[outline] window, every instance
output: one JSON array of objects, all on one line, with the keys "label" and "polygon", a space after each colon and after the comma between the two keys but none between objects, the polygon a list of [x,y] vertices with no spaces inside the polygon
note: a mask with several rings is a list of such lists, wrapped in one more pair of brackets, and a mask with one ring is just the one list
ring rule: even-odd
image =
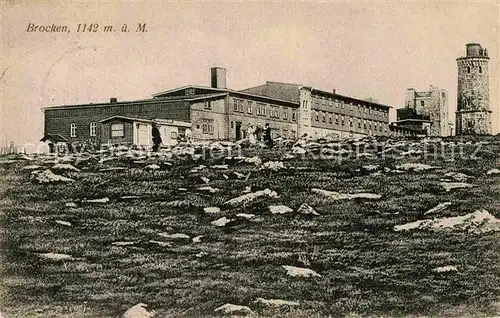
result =
[{"label": "window", "polygon": [[267,105],[263,104],[261,106],[261,114],[262,116],[266,116],[266,106]]},{"label": "window", "polygon": [[345,118],[342,114],[341,119],[341,126],[344,126],[345,124]]},{"label": "window", "polygon": [[426,104],[424,103],[426,102],[422,101],[420,102],[421,106],[424,106]]},{"label": "window", "polygon": [[315,120],[318,121],[319,121],[319,116],[318,112],[315,112]]},{"label": "window", "polygon": [[323,112],[322,117],[322,122],[326,122],[326,116]]},{"label": "window", "polygon": [[295,121],[296,119],[296,111],[294,110],[292,110],[292,121]]},{"label": "window", "polygon": [[177,132],[173,131],[171,133],[171,139],[175,140],[176,138],[177,140]]},{"label": "window", "polygon": [[91,122],[90,125],[90,131],[89,135],[92,136],[96,136],[96,129],[97,123],[95,122]]},{"label": "window", "polygon": [[353,126],[353,122],[352,118],[349,118],[349,125],[352,129]]},{"label": "window", "polygon": [[366,120],[364,120],[363,123],[363,129],[366,130],[367,128]]},{"label": "window", "polygon": [[209,101],[205,101],[204,104],[204,109],[209,109],[213,108],[211,106],[211,102]]},{"label": "window", "polygon": [[251,103],[253,102],[249,101],[247,103],[247,112],[250,114],[252,114],[252,105]]},{"label": "window", "polygon": [[322,98],[321,100],[323,101],[321,102],[324,106],[326,103],[326,99]]},{"label": "window", "polygon": [[244,111],[244,102],[243,100],[239,100],[238,103],[238,112],[239,112],[243,113]]},{"label": "window", "polygon": [[286,120],[288,119],[288,112],[286,108],[283,112],[283,119]]},{"label": "window", "polygon": [[124,135],[124,124],[112,124],[111,127],[111,137],[123,137]]},{"label": "window", "polygon": [[361,120],[358,119],[358,128],[361,128]]},{"label": "window", "polygon": [[467,68],[467,73],[471,74],[470,73],[471,69],[469,65]]},{"label": "window", "polygon": [[335,116],[335,124],[338,125],[339,123],[339,118],[337,113]]},{"label": "window", "polygon": [[233,106],[233,111],[236,112],[238,111],[238,102],[235,98]]},{"label": "window", "polygon": [[330,98],[328,101],[328,106],[332,107],[332,101]]},{"label": "window", "polygon": [[329,123],[332,124],[332,114],[329,114]]},{"label": "window", "polygon": [[71,123],[70,126],[70,136],[73,137],[77,137],[76,130],[77,128],[76,123]]},{"label": "window", "polygon": [[202,119],[202,133],[205,134],[213,134],[214,132],[214,120],[212,119]]},{"label": "window", "polygon": [[479,66],[479,73],[482,74],[482,66]]}]

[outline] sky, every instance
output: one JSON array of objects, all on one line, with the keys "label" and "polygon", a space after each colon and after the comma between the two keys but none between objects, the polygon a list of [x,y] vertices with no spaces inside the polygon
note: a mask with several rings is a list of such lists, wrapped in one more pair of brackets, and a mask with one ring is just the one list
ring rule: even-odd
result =
[{"label": "sky", "polygon": [[[490,101],[494,133],[500,133],[499,69],[500,31],[500,7],[495,1],[481,2],[338,2],[223,3],[111,1],[104,2],[8,1],[0,1],[1,21],[0,146],[12,141],[19,145],[38,142],[43,135],[43,106],[105,102],[114,97],[121,101],[149,98],[154,93],[185,85],[210,85],[210,67],[217,66],[227,68],[227,88],[238,90],[272,81],[302,84],[325,90],[335,89],[339,94],[360,98],[372,97],[392,107],[390,119],[395,120],[395,109],[403,107],[406,88],[428,91],[430,84],[449,91],[449,110],[453,121],[456,108],[457,72],[456,58],[465,56],[465,43],[476,42],[487,48],[490,58]],[[30,22],[35,25],[66,26],[70,32],[27,32]],[[77,32],[78,25],[99,23],[98,32]],[[144,23],[148,32],[136,32],[137,25]],[[115,27],[115,32],[104,32],[104,25]],[[120,32],[125,23],[131,32]]]}]

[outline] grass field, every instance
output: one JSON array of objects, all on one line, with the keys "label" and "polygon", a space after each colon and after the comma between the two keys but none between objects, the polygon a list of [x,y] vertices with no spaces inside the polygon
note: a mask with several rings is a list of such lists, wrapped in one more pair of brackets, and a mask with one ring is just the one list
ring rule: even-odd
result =
[{"label": "grass field", "polygon": [[[23,167],[36,163],[47,169],[53,165],[41,161],[7,160],[0,164],[1,260],[0,311],[7,317],[118,317],[136,303],[145,303],[161,317],[203,317],[216,316],[214,309],[227,303],[250,306],[254,316],[293,317],[436,316],[459,317],[500,315],[500,232],[473,234],[462,231],[394,231],[394,226],[427,218],[457,216],[484,209],[500,219],[500,174],[486,175],[487,170],[500,167],[500,141],[491,140],[480,147],[474,159],[469,156],[478,148],[474,144],[465,146],[465,154],[451,162],[450,157],[415,157],[410,160],[438,167],[427,171],[394,172],[396,166],[410,159],[387,158],[334,160],[314,158],[308,154],[284,161],[285,168],[276,171],[257,168],[254,164],[230,163],[228,169],[212,169],[212,165],[228,163],[221,158],[202,160],[170,160],[170,165],[159,159],[148,159],[146,163],[134,163],[117,160],[108,163],[74,164],[81,172],[58,172],[76,181],[68,183],[38,184]],[[439,184],[444,174],[451,171],[466,173],[474,187],[447,191]],[[311,187],[344,193],[367,192],[382,195],[380,199],[337,200],[312,192]],[[268,188],[277,192],[277,197],[263,196],[245,204],[224,205],[227,200],[240,196],[249,185],[252,192]],[[275,215],[269,212],[269,205],[285,205],[296,210],[304,203],[309,204],[320,216],[293,214]],[[257,155],[265,161],[282,159],[287,150],[254,149],[242,152],[246,156]],[[282,265],[310,268],[321,276],[308,278],[288,276]],[[300,304],[271,307],[253,302],[258,298],[291,300]],[[447,209],[431,216],[423,214],[443,201],[452,203]],[[56,260],[43,258],[39,253],[57,253],[71,255],[69,259]],[[226,226],[218,227],[210,223],[222,217],[237,219]],[[458,271],[438,273],[432,269],[449,265],[456,266]],[[367,164],[380,166],[380,173],[370,173],[360,168]],[[159,233],[185,233],[191,238],[166,238]],[[215,214],[204,213],[204,207],[220,207],[221,211]],[[249,213],[257,216],[249,220],[234,217],[239,213]],[[125,166],[125,170],[99,171],[108,166]],[[150,171],[143,168],[154,161],[161,169]],[[92,203],[85,200],[110,198],[108,203]],[[219,190],[213,193],[197,188],[210,186]],[[201,164],[208,166],[196,172],[189,171]],[[193,242],[192,237],[203,235],[200,243]]]}]

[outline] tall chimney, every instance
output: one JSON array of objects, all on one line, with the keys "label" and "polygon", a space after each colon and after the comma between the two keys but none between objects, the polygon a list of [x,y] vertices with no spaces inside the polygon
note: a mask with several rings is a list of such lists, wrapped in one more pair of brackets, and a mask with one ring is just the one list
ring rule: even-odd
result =
[{"label": "tall chimney", "polygon": [[225,68],[217,67],[212,67],[211,70],[211,87],[213,88],[217,88],[226,89],[226,70]]},{"label": "tall chimney", "polygon": [[110,97],[110,103],[117,103],[117,98],[112,97],[111,99]]}]

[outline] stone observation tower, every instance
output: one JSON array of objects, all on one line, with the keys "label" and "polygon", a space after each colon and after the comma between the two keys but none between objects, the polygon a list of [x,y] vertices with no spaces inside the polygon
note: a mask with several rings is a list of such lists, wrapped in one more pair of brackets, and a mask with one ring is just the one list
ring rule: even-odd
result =
[{"label": "stone observation tower", "polygon": [[466,44],[466,57],[457,58],[458,74],[457,104],[456,121],[456,135],[486,135],[492,133],[490,102],[489,101],[489,77],[488,68],[489,58],[486,49],[475,43]]}]

